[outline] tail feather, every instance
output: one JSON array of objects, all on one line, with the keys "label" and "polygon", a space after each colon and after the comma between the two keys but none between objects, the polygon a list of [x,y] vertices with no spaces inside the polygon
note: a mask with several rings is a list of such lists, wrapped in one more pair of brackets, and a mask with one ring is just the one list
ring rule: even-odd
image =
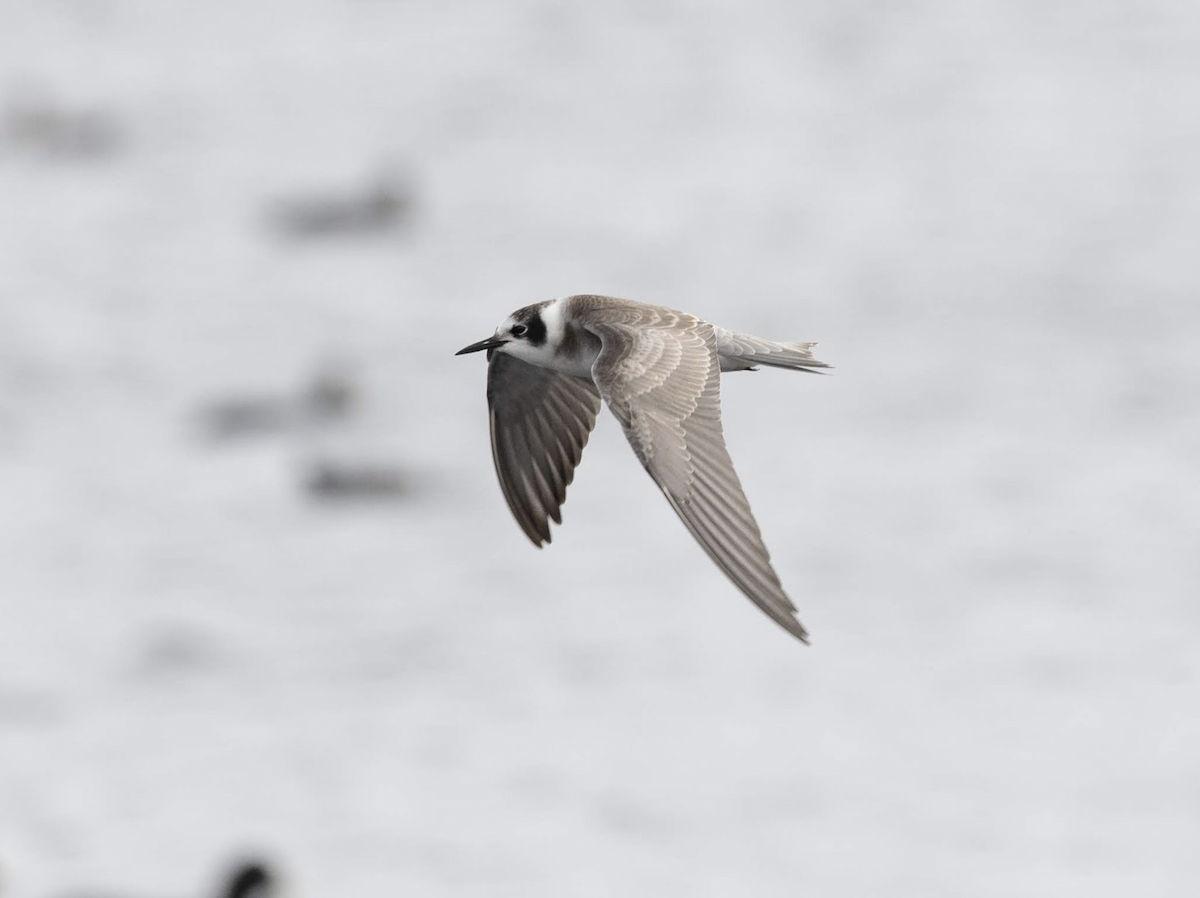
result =
[{"label": "tail feather", "polygon": [[722,328],[714,328],[722,371],[752,370],[760,365],[817,373],[832,366],[814,358],[811,349],[817,344],[810,342],[774,342],[749,335],[733,333]]}]

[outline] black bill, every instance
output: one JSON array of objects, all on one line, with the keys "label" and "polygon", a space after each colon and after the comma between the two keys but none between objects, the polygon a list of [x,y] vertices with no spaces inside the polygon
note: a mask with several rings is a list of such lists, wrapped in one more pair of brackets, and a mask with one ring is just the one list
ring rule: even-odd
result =
[{"label": "black bill", "polygon": [[461,355],[486,350],[492,350],[504,344],[509,341],[499,337],[493,336],[486,339],[470,345],[458,351],[455,355]]}]

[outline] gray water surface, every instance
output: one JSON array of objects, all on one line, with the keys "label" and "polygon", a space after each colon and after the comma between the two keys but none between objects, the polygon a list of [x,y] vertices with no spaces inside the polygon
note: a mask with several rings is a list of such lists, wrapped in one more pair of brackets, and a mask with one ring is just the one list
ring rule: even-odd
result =
[{"label": "gray water surface", "polygon": [[[298,895],[1127,896],[1192,896],[1200,877],[1200,553],[1200,360],[1199,9],[1192,3],[701,3],[398,2],[358,0],[177,4],[6,2],[0,45],[0,894],[23,898],[91,888],[139,897],[201,895],[233,854],[266,851]],[[636,463],[611,415],[603,415],[550,548],[536,552],[508,516],[489,461],[483,359],[452,357],[519,305],[576,292],[605,292],[683,308],[730,327],[779,339],[818,340],[833,377],[746,373],[724,380],[726,436],[779,571],[814,639],[807,650],[773,626],[707,562]],[[396,494],[334,500],[306,489],[314,465],[329,460],[395,472]],[[311,414],[305,390],[329,366],[344,366],[355,396],[343,415]],[[205,422],[231,404],[269,411],[257,432],[218,438]],[[354,214],[383,180],[404,193],[395,215]],[[280,225],[280,210],[352,210],[317,230]]]}]

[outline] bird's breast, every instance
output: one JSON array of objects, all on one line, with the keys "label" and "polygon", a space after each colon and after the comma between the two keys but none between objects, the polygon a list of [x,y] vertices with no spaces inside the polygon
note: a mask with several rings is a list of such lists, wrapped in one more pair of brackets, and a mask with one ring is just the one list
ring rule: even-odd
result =
[{"label": "bird's breast", "polygon": [[568,325],[563,332],[562,338],[553,355],[552,367],[561,372],[580,377],[591,377],[593,367],[602,347],[600,339],[590,332],[580,327]]}]

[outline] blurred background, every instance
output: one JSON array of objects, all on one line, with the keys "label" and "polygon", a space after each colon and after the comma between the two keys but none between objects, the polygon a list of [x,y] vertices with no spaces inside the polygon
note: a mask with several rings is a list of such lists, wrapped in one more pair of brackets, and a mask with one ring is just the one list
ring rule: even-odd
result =
[{"label": "blurred background", "polygon": [[[0,892],[7,898],[73,895],[208,896],[235,856],[268,857],[296,895],[1184,896],[1200,883],[1200,552],[1200,359],[1200,7],[1186,0],[1086,2],[555,2],[4,0],[0,17]],[[726,436],[779,571],[814,639],[807,650],[770,623],[707,561],[638,466],[611,415],[603,414],[551,548],[534,551],[508,514],[491,469],[481,357],[453,358],[520,305],[577,292],[603,292],[686,309],[731,328],[778,339],[817,340],[831,378],[768,371],[724,380]]]}]

